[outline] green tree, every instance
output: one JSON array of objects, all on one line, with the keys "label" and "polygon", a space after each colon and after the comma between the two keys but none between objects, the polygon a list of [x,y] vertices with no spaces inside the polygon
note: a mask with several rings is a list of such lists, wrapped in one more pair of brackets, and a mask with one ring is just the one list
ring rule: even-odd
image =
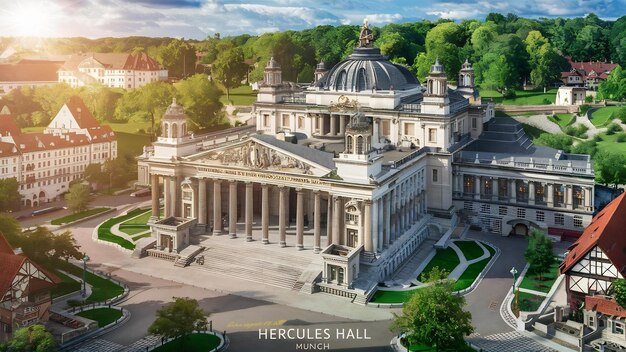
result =
[{"label": "green tree", "polygon": [[12,339],[7,343],[10,352],[52,352],[57,350],[55,341],[53,336],[50,332],[46,331],[43,325],[32,325],[32,326],[21,328],[16,330]]},{"label": "green tree", "polygon": [[616,189],[618,185],[626,183],[626,156],[620,153],[604,152],[598,152],[594,157],[594,166],[596,178],[596,182],[606,185],[613,185]]},{"label": "green tree", "polygon": [[12,177],[14,178],[0,179],[0,211],[19,210],[20,206],[21,199],[21,195],[19,193],[19,184],[16,178]]},{"label": "green tree", "polygon": [[197,74],[177,83],[176,88],[180,99],[179,101],[184,108],[190,122],[190,129],[194,131],[221,126],[229,124],[224,118],[222,111],[222,104],[219,99],[222,93],[218,86],[213,82],[209,81],[206,75],[202,74]]},{"label": "green tree", "polygon": [[598,98],[600,99],[621,100],[626,98],[626,70],[622,69],[621,66],[616,66],[611,72],[608,77],[605,81],[601,82],[598,88]]},{"label": "green tree", "polygon": [[186,297],[173,297],[174,301],[165,305],[157,311],[157,319],[148,327],[148,332],[165,338],[178,338],[181,344],[184,346],[185,338],[195,330],[206,330],[208,314],[203,311],[199,306],[197,300]]},{"label": "green tree", "polygon": [[[62,106],[68,101],[71,96],[76,95],[76,90],[64,83],[61,83],[50,86],[40,86],[35,89],[33,98],[35,102],[41,106],[41,110],[39,112],[39,118],[35,121],[37,126],[45,126],[54,118]],[[33,116],[33,120],[35,120],[35,116]]]},{"label": "green tree", "polygon": [[572,137],[564,134],[552,134],[544,133],[535,141],[537,144],[549,146],[549,147],[565,151],[566,152],[570,152],[573,141]]},{"label": "green tree", "polygon": [[529,56],[529,62],[531,70],[530,75],[531,82],[538,87],[543,87],[545,92],[547,86],[560,78],[560,73],[564,67],[562,58],[552,47],[546,38],[545,39],[539,31],[531,31],[525,39],[526,49]]},{"label": "green tree", "polygon": [[445,70],[448,76],[451,80],[455,80],[461,65],[461,61],[459,57],[459,47],[464,44],[464,34],[462,28],[458,25],[452,22],[447,22],[439,24],[429,31],[426,37],[425,45],[426,49],[426,61],[417,56],[417,76],[422,81],[428,74],[431,65],[438,59],[440,63],[444,65]]},{"label": "green tree", "polygon": [[465,344],[464,337],[470,334],[474,331],[471,321],[471,313],[464,310],[466,298],[453,294],[453,281],[442,280],[445,274],[440,272],[430,276],[428,286],[415,290],[404,306],[401,314],[394,313],[394,320],[391,326],[391,330],[400,333],[405,333],[407,342],[411,344],[423,343],[435,347],[437,351],[452,350],[457,350]]},{"label": "green tree", "polygon": [[616,279],[611,285],[610,290],[610,294],[613,295],[616,300],[618,304],[624,308],[626,308],[626,280],[624,279]]},{"label": "green tree", "polygon": [[2,233],[9,243],[14,247],[19,247],[18,243],[19,239],[22,229],[20,224],[12,215],[4,213],[0,213],[0,233]]},{"label": "green tree", "polygon": [[542,274],[549,271],[550,267],[555,261],[552,241],[542,232],[535,229],[530,232],[528,239],[528,245],[524,254],[525,258],[529,264],[529,269],[538,274],[540,279],[543,278]]},{"label": "green tree", "polygon": [[87,209],[88,204],[91,200],[90,191],[91,193],[89,186],[80,183],[76,183],[69,187],[69,192],[65,196],[65,198],[68,208],[75,213],[80,212]]},{"label": "green tree", "polygon": [[95,184],[97,189],[108,182],[110,176],[102,171],[102,164],[89,164],[85,169],[83,173],[83,177],[91,184]]},{"label": "green tree", "polygon": [[16,243],[10,243],[15,247],[20,247],[29,258],[38,263],[49,263],[53,265],[62,259],[66,260],[70,258],[79,259],[83,257],[83,253],[79,251],[80,246],[77,244],[70,231],[66,231],[60,234],[55,234],[45,227],[38,226],[35,230],[24,232],[18,235]]},{"label": "green tree", "polygon": [[471,36],[471,42],[475,57],[474,58],[475,62],[486,53],[490,45],[498,35],[497,29],[497,25],[493,22],[487,21],[474,30]]},{"label": "green tree", "polygon": [[247,72],[247,66],[244,62],[243,50],[240,48],[231,48],[219,53],[211,69],[212,77],[221,83],[226,88],[227,98],[230,101],[230,89],[235,88],[241,85],[241,81],[244,79]]},{"label": "green tree", "polygon": [[168,74],[171,76],[181,78],[185,78],[195,72],[195,63],[196,59],[194,47],[183,39],[175,39],[160,48],[158,59],[163,66],[168,69]]}]

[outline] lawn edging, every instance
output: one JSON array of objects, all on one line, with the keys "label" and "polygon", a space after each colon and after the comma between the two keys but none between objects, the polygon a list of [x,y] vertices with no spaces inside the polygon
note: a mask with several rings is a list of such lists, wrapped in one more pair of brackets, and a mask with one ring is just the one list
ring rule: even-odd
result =
[{"label": "lawn edging", "polygon": [[455,291],[456,294],[463,296],[468,294],[472,292],[480,283],[486,274],[491,268],[499,256],[501,251],[498,247],[489,242],[480,240],[480,242],[493,248],[496,252],[490,259],[489,263],[485,266],[481,272],[474,281],[471,286],[463,290]]},{"label": "lawn edging", "polygon": [[[115,217],[103,221],[94,228],[92,232],[92,239],[96,242],[110,246],[127,253],[133,253],[135,244],[129,241],[124,238],[111,233],[111,236],[115,237],[120,242],[127,242],[134,247],[131,249],[127,248],[116,242],[110,241],[106,239],[101,239],[99,236],[99,231],[102,225],[109,221]],[[129,213],[138,209],[141,210],[146,210],[139,206],[127,210],[121,214],[116,217],[127,216]],[[127,220],[123,220],[118,223],[121,224]]]},{"label": "lawn edging", "polygon": [[[216,331],[199,331],[195,330],[192,334],[202,334],[213,335],[220,339],[220,344],[215,348],[209,351],[210,352],[224,351],[228,349],[229,345],[229,341],[228,337],[223,334]],[[152,351],[164,345],[177,339],[178,338],[171,338],[163,341],[162,345],[153,346],[146,349],[147,352]]]},{"label": "lawn edging", "polygon": [[93,219],[106,214],[117,211],[117,208],[113,207],[112,208],[108,208],[108,209],[98,213],[81,218],[71,222],[62,224],[60,225],[51,225],[55,230],[62,229],[67,227],[72,226],[81,222]]},{"label": "lawn edging", "polygon": [[[118,328],[129,320],[132,314],[127,310],[121,307],[106,305],[96,305],[95,308],[90,305],[88,307],[80,311],[87,310],[91,310],[97,308],[108,308],[120,310],[122,311],[122,317],[114,322],[111,323],[103,327],[99,327],[94,330],[78,336],[73,338],[66,342],[61,342],[60,346],[62,350],[68,350],[72,347],[86,340],[92,339],[98,337]],[[81,317],[79,318],[83,319],[92,320],[90,319]],[[68,314],[74,315],[74,313],[65,313]]]}]

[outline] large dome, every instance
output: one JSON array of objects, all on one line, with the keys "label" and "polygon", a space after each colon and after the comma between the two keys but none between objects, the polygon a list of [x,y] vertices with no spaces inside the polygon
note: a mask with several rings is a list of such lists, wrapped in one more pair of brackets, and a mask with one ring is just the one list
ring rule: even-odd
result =
[{"label": "large dome", "polygon": [[356,92],[376,89],[377,90],[403,90],[413,88],[420,85],[414,75],[403,66],[394,64],[388,61],[387,58],[380,53],[380,49],[369,47],[357,47],[347,59],[337,64],[327,73],[315,83],[315,86],[331,90]]}]

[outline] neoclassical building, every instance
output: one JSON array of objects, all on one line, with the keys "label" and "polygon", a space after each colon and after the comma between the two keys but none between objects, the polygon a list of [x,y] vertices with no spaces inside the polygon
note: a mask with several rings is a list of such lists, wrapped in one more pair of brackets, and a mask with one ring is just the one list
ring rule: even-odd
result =
[{"label": "neoclassical building", "polygon": [[[444,68],[438,61],[433,64],[423,87],[405,67],[390,62],[372,44],[373,34],[365,23],[354,53],[328,71],[322,62],[316,67],[314,84],[306,89],[282,80],[280,65],[273,58],[268,62],[254,108],[255,126],[240,127],[210,135],[193,135],[187,132],[185,110],[174,101],[162,119],[162,136],[138,159],[139,182],[152,185],[152,214],[159,214],[159,207],[164,206],[164,218],[153,218],[153,252],[168,253],[170,260],[178,260],[197,234],[242,238],[292,250],[312,250],[322,257],[318,271],[304,287],[365,300],[378,283],[387,279],[428,239],[445,242],[460,219],[495,233],[507,235],[513,231],[526,233],[531,227],[576,230],[571,221],[560,222],[548,220],[557,207],[566,218],[581,215],[583,226],[591,217],[593,175],[588,156],[575,156],[533,145],[514,121],[494,118],[493,105],[482,104],[474,86],[473,70],[469,61],[464,64],[459,75],[459,85],[454,89],[449,86]],[[555,203],[552,192],[566,186],[562,203]],[[492,186],[501,182],[506,182],[508,192],[497,193]],[[544,198],[538,197],[539,184],[548,184]],[[531,216],[538,216],[535,209],[545,212],[542,222]],[[500,218],[500,227],[483,220]]]}]

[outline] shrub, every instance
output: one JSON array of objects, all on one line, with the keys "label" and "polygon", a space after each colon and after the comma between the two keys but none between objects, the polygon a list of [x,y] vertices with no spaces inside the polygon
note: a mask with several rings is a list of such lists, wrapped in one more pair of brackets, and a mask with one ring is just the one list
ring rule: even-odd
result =
[{"label": "shrub", "polygon": [[589,105],[585,104],[584,104],[580,106],[580,111],[579,115],[581,116],[586,114],[590,107]]},{"label": "shrub", "polygon": [[569,136],[564,134],[552,134],[544,133],[536,140],[538,144],[546,145],[553,148],[562,150],[566,152],[569,152],[573,143],[573,139]]},{"label": "shrub", "polygon": [[553,103],[549,100],[550,99],[544,98],[542,102],[543,105],[549,105]]},{"label": "shrub", "polygon": [[587,103],[591,103],[593,100],[593,96],[589,95],[585,97],[585,102]]},{"label": "shrub", "polygon": [[568,126],[565,128],[565,132],[567,135],[574,136],[580,138],[585,138],[587,130],[588,132],[588,127],[584,125],[580,124],[579,125],[573,126]]},{"label": "shrub", "polygon": [[618,118],[622,123],[626,123],[626,106],[625,106],[623,107],[622,107],[618,110],[612,114],[611,119]]},{"label": "shrub", "polygon": [[146,133],[144,129],[142,128],[141,128],[136,131],[140,134],[144,134]]},{"label": "shrub", "polygon": [[622,133],[618,134],[616,138],[616,142],[621,143],[626,142],[626,135],[625,133]]},{"label": "shrub", "polygon": [[606,134],[608,135],[612,135],[616,133],[616,132],[620,132],[623,130],[622,127],[615,123],[612,123],[608,125]]},{"label": "shrub", "polygon": [[506,89],[502,94],[503,98],[515,98],[516,96],[515,90],[511,89]]},{"label": "shrub", "polygon": [[603,140],[603,138],[599,135],[598,134],[594,136],[593,141],[598,142],[604,141]]}]

